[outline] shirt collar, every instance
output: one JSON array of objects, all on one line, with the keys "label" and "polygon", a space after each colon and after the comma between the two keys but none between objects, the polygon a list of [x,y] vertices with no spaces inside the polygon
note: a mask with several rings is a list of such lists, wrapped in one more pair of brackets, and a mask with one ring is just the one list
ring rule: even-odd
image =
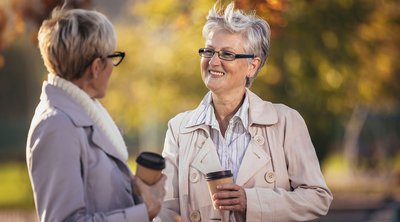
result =
[{"label": "shirt collar", "polygon": [[[215,128],[218,126],[214,111],[214,108],[212,104],[212,93],[211,91],[206,94],[206,95],[202,101],[197,109],[196,109],[194,114],[186,126],[189,127],[200,125],[208,125]],[[235,114],[233,118],[238,118],[242,123],[245,128],[248,129],[248,125],[249,121],[248,120],[249,98],[248,94],[246,91],[244,100],[242,104]]]},{"label": "shirt collar", "polygon": [[[246,89],[246,93],[248,97],[249,101],[248,116],[248,123],[249,127],[256,125],[275,125],[278,121],[278,113],[276,109],[283,105],[275,105],[268,101],[264,101],[255,94],[248,89]],[[202,124],[201,125],[202,121],[196,121],[202,116],[201,114],[205,109],[207,105],[207,100],[211,92],[208,92],[200,104],[196,109],[191,111],[187,122],[183,125],[182,133],[187,133],[201,128],[207,132],[208,132],[207,128],[203,126],[206,124]],[[203,117],[205,118],[205,114]]]}]

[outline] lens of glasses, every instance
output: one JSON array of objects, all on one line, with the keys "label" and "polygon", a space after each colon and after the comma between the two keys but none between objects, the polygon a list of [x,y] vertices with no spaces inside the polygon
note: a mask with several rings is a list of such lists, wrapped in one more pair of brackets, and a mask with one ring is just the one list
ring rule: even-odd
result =
[{"label": "lens of glasses", "polygon": [[118,65],[120,62],[122,57],[117,56],[119,57],[114,57],[112,58],[112,62],[114,66]]},{"label": "lens of glasses", "polygon": [[221,51],[218,53],[219,57],[220,58],[226,60],[234,60],[235,58],[235,54],[227,51]]},{"label": "lens of glasses", "polygon": [[215,53],[218,53],[218,57],[223,60],[226,60],[231,61],[236,59],[236,54],[235,54],[231,52],[222,50],[220,51],[215,51],[214,49],[206,48],[202,48],[198,50],[200,51],[199,52],[200,56],[207,58],[212,58]]},{"label": "lens of glasses", "polygon": [[201,48],[200,50],[199,48],[199,52],[200,56],[207,58],[211,58],[214,54],[216,52],[212,49],[205,48]]},{"label": "lens of glasses", "polygon": [[123,52],[117,52],[111,55],[108,55],[107,57],[112,59],[113,64],[114,66],[118,66],[122,61],[125,55],[125,53]]}]

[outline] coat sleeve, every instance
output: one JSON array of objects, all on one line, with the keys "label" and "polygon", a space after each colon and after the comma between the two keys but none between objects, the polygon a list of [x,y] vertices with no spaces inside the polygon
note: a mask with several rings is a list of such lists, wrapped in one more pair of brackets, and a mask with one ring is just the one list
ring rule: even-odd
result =
[{"label": "coat sleeve", "polygon": [[35,201],[40,221],[149,221],[146,208],[144,204],[137,205],[123,209],[118,209],[107,212],[97,212],[90,214],[86,211],[85,200],[84,183],[81,174],[81,151],[86,134],[82,133],[73,124],[67,116],[61,115],[53,115],[41,121],[37,126],[33,126],[28,136],[27,147],[27,160],[29,173],[33,189]]},{"label": "coat sleeve", "polygon": [[[327,214],[332,200],[332,195],[326,184],[321,171],[315,150],[310,138],[305,122],[298,112],[290,109],[285,116],[283,131],[283,143],[279,146],[283,146],[291,190],[275,187],[274,189],[260,188],[255,188],[245,189],[247,198],[247,211],[246,215],[247,221],[308,221]],[[279,147],[271,147],[273,149]]]}]

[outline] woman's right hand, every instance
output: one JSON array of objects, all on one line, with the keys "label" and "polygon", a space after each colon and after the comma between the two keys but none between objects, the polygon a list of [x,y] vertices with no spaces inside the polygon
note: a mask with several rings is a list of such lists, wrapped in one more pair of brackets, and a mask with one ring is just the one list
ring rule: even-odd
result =
[{"label": "woman's right hand", "polygon": [[147,208],[147,209],[150,221],[151,220],[156,217],[159,212],[166,192],[164,187],[165,185],[166,176],[163,173],[162,176],[159,181],[152,185],[148,185],[142,181],[139,177],[134,177],[133,179],[133,183],[134,185],[138,190]]}]

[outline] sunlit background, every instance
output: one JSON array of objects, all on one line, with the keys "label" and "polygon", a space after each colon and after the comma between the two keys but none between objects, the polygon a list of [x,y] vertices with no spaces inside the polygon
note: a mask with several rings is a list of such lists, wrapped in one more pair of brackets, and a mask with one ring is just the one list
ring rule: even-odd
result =
[{"label": "sunlit background", "polygon": [[[399,221],[400,178],[400,0],[237,0],[236,6],[246,11],[256,10],[257,14],[269,22],[272,29],[272,46],[270,56],[251,89],[263,98],[276,103],[283,103],[297,109],[305,118],[327,182],[335,196],[330,213],[319,221]],[[114,70],[107,96],[102,101],[124,133],[132,160],[138,152],[146,150],[161,152],[168,120],[178,113],[196,107],[207,90],[200,77],[198,49],[205,45],[201,33],[205,17],[215,1],[207,0],[72,0],[74,7],[95,9],[107,15],[116,27],[118,38],[118,50],[126,52],[125,61]],[[36,32],[42,21],[60,1],[31,0],[0,1],[0,221],[32,221],[35,216],[32,193],[25,164],[25,145],[27,132],[34,109],[39,100],[41,85],[47,74],[36,45]]]}]

